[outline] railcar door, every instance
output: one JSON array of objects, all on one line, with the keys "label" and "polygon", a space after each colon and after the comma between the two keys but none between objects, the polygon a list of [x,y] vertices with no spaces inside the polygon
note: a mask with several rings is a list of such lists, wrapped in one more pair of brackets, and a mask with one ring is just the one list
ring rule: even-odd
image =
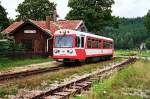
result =
[{"label": "railcar door", "polygon": [[77,48],[84,48],[85,46],[85,37],[83,36],[76,36],[76,45],[75,43],[76,47]]},{"label": "railcar door", "polygon": [[76,47],[77,59],[81,60],[85,60],[85,49],[84,51],[85,43],[85,37],[83,36],[76,36],[76,43],[75,41],[76,45],[75,43]]}]

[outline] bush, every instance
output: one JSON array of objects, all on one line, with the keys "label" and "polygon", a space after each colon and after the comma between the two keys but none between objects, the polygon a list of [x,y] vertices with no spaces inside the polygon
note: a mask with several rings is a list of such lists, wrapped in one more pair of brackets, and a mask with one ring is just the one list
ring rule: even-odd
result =
[{"label": "bush", "polygon": [[3,38],[3,40],[0,40],[0,54],[3,53],[7,52],[9,48],[9,41],[6,40],[6,42]]},{"label": "bush", "polygon": [[150,38],[148,38],[145,43],[146,43],[146,48],[149,49],[150,49]]},{"label": "bush", "polygon": [[23,44],[16,44],[14,40],[2,39],[4,40],[0,40],[0,54],[4,54],[10,52],[24,51],[24,49],[22,45]]}]

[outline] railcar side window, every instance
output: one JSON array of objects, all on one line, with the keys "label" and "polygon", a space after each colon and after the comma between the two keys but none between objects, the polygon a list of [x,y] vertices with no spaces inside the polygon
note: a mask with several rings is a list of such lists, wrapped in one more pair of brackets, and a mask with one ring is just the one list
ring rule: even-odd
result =
[{"label": "railcar side window", "polygon": [[101,48],[102,43],[100,39],[99,41],[99,47],[97,48]]},{"label": "railcar side window", "polygon": [[99,44],[98,40],[92,39],[92,48],[98,48]]},{"label": "railcar side window", "polygon": [[87,44],[87,48],[91,48],[92,46],[92,42],[90,38],[88,38]]},{"label": "railcar side window", "polygon": [[92,39],[92,48],[95,48],[96,43],[95,45],[95,41],[96,40]]},{"label": "railcar side window", "polygon": [[80,39],[77,35],[76,38],[76,47],[80,47]]},{"label": "railcar side window", "polygon": [[95,48],[99,48],[99,43],[97,39],[95,42],[95,45],[96,43]]},{"label": "railcar side window", "polygon": [[110,44],[110,48],[113,48],[113,45],[111,41]]},{"label": "railcar side window", "polygon": [[111,48],[112,47],[112,43],[107,41],[104,41],[104,48]]},{"label": "railcar side window", "polygon": [[84,37],[81,37],[81,47],[84,48]]}]

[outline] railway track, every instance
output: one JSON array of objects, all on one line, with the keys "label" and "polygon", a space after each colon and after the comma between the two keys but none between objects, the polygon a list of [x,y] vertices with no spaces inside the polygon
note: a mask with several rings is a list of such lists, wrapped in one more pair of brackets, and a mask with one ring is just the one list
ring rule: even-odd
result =
[{"label": "railway track", "polygon": [[12,79],[17,78],[21,78],[27,76],[36,75],[37,74],[49,72],[53,72],[64,68],[65,67],[61,67],[57,66],[58,67],[54,67],[40,68],[32,70],[28,70],[19,72],[11,73],[1,74],[0,77],[0,82],[3,81]]},{"label": "railway track", "polygon": [[[77,79],[74,79],[68,82],[65,82],[61,84],[55,88],[45,91],[39,92],[40,93],[34,92],[30,93],[30,95],[21,96],[23,97],[21,99],[67,99],[71,96],[73,96],[79,93],[81,93],[82,90],[86,90],[91,86],[92,82],[100,78],[103,78],[121,69],[122,69],[128,65],[126,64],[130,64],[136,61],[136,58],[135,57],[131,57],[126,60],[120,63],[107,67],[103,69],[98,70],[89,74],[84,75]],[[21,98],[19,97],[14,98],[16,99],[20,99]]]},{"label": "railway track", "polygon": [[0,74],[0,82],[7,81],[13,79],[21,78],[25,77],[39,74],[44,73],[50,72],[54,72],[62,69],[72,68],[74,67],[70,67],[66,66],[67,67],[63,66],[57,66],[53,67],[40,68],[29,70],[28,70],[17,72],[8,73]]}]

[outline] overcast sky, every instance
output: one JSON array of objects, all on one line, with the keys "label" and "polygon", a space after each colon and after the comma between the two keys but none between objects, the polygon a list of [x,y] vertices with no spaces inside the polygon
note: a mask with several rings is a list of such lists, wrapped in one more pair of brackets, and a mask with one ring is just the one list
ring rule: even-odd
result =
[{"label": "overcast sky", "polygon": [[[150,8],[150,0],[115,0],[115,6],[114,4],[112,8],[113,12],[112,15],[123,17],[132,17],[130,18],[142,16],[146,15],[146,14]],[[0,0],[2,5],[6,10],[8,13],[8,17],[13,18],[17,15],[17,12],[14,10],[17,8],[18,4],[23,2],[25,0]],[[57,11],[60,17],[60,19],[64,19],[64,18],[68,12],[69,10],[69,8],[67,6],[68,0],[49,0],[51,1],[55,1],[53,2],[57,3]]]}]

